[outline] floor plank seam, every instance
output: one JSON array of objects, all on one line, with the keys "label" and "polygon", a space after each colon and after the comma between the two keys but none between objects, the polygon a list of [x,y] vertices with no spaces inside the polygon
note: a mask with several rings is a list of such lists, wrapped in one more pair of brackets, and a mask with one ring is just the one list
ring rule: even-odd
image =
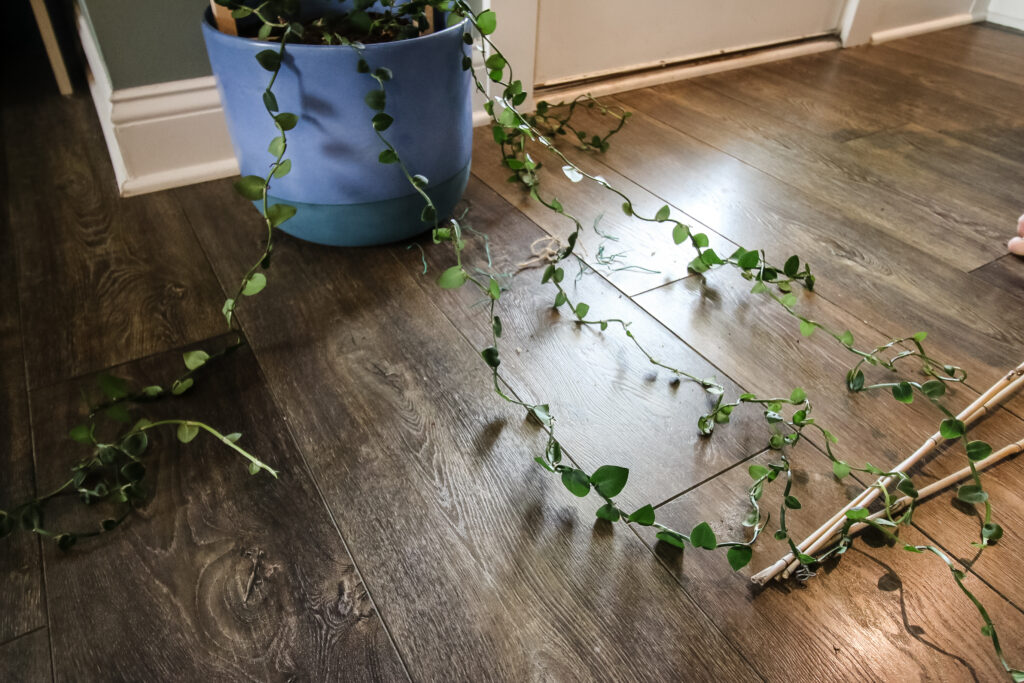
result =
[{"label": "floor plank seam", "polygon": [[[321,487],[319,480],[315,475],[309,463],[305,453],[298,445],[298,441],[291,422],[285,421],[288,436],[300,458],[308,476],[332,525],[336,532],[343,548],[352,562],[354,571],[360,582],[400,662],[408,681],[413,681],[406,659],[383,613],[379,608],[368,583],[353,552],[342,531]],[[259,356],[254,348],[253,354],[272,400],[275,407],[281,415],[279,407],[280,403],[275,387],[266,378],[266,374],[259,362]]]},{"label": "floor plank seam", "polygon": [[[25,331],[23,284],[21,276],[21,265],[14,245],[15,237],[10,229],[12,224],[11,203],[7,201],[10,190],[9,175],[5,160],[5,167],[3,171],[3,191],[7,212],[6,222],[3,227],[7,230],[14,256],[12,269],[15,281],[16,304],[18,309],[17,318],[19,344],[23,371],[26,430],[28,437],[28,447],[32,463],[31,470],[31,487],[33,494],[38,495],[38,458],[31,397],[29,365],[25,347],[24,329]],[[56,663],[52,635],[49,631],[49,626],[52,622],[46,579],[46,562],[42,537],[35,535],[38,564],[38,577],[43,616],[45,623],[38,628],[47,628],[47,645],[50,661],[51,682],[56,680]],[[0,136],[6,138],[5,129],[4,112],[0,111]]]},{"label": "floor plank seam", "polygon": [[[722,235],[717,231],[711,228],[687,213],[682,209],[676,206],[672,203],[668,201],[663,197],[651,190],[643,188],[652,196],[675,208],[705,230],[713,233],[733,244],[736,244]],[[646,312],[652,318],[660,323],[661,321],[651,313],[641,304],[635,300],[635,297],[662,289],[671,284],[688,279],[691,275],[676,280],[671,283],[667,283],[654,287],[632,296],[624,295],[632,301],[640,308]],[[813,294],[822,300],[856,320],[856,316],[851,313],[845,308],[821,293],[820,291],[814,289]],[[598,163],[604,166],[608,169],[625,178],[639,187],[643,187],[639,182],[631,178],[618,168],[610,164],[603,161],[598,161]],[[861,321],[869,328],[883,337],[889,339],[895,338],[892,334],[883,330],[878,328],[874,322],[866,320]],[[673,330],[668,330],[676,337],[699,355],[713,367],[718,368],[712,363],[706,359],[702,353],[676,334]],[[973,391],[980,394],[982,390],[978,389],[966,381],[963,384]],[[751,164],[745,164],[762,173],[766,173]],[[742,383],[730,377],[729,379],[742,387]],[[688,136],[703,144],[707,144],[692,136]],[[681,133],[686,134],[684,131],[679,131],[673,127],[669,127]],[[660,121],[649,115],[650,114],[644,114],[650,118]],[[701,274],[701,276],[707,278],[706,275]],[[1019,416],[1022,420],[1024,417]],[[545,234],[548,234],[545,230]]]},{"label": "floor plank seam", "polygon": [[[687,275],[668,282],[663,283],[638,292],[632,295],[631,300],[635,297],[639,297],[665,287],[680,283],[688,279],[700,276],[700,274],[689,271]],[[722,238],[734,245],[736,244],[726,238]]]},{"label": "floor plank seam", "polygon": [[[715,87],[713,83],[704,82],[695,84],[699,87],[712,91],[718,95],[750,107],[755,109],[763,115],[785,124],[792,122],[778,115],[751,101],[742,99],[722,89]],[[828,142],[828,138],[811,130],[800,127],[801,131],[807,135]],[[841,53],[842,49],[836,52]],[[690,135],[695,139],[699,138]]]},{"label": "floor plank seam", "polygon": [[[1008,87],[1019,87],[1018,83],[1012,80],[1007,79],[997,74],[982,70],[969,65],[961,64],[961,67],[975,74],[1000,80]],[[893,49],[902,53],[919,57],[923,57],[918,51],[906,49],[902,42],[897,40],[887,44]],[[1003,52],[998,52],[998,54],[1007,55]],[[941,63],[951,63],[949,62],[938,62]]]},{"label": "floor plank seam", "polygon": [[48,626],[44,624],[22,633],[7,639],[0,643],[0,648],[24,638],[32,635],[40,631],[48,628]]},{"label": "floor plank seam", "polygon": [[[745,389],[742,385],[705,358],[701,353],[665,326],[631,298],[623,293],[624,297],[637,307],[654,322],[658,324],[674,338],[686,347],[690,349],[713,369],[741,389]],[[663,501],[653,506],[656,508],[674,500],[689,491],[709,481],[743,463],[765,451],[767,449],[762,449],[752,454],[745,456],[736,462],[711,476],[706,478]],[[432,300],[432,304],[453,327],[472,349],[476,351],[472,341],[448,314]],[[509,385],[508,389],[517,400],[524,400],[518,391]],[[539,226],[523,214],[522,215],[524,220],[529,222],[543,232],[547,233]],[[574,460],[567,450],[563,450],[578,468],[579,463]],[[515,207],[509,205],[510,209],[518,211]]]},{"label": "floor plank seam", "polygon": [[[766,680],[757,668],[753,666],[735,642],[726,635],[708,613],[704,610],[665,564],[655,555],[656,559],[663,570],[669,574],[672,580],[682,591],[694,606],[708,621],[722,638],[732,647],[734,651],[749,668],[763,680]],[[462,330],[432,298],[430,304],[444,316],[471,348],[475,351],[475,347],[472,342]],[[631,525],[627,525],[628,531],[634,534],[645,548],[652,553],[654,552],[633,529]],[[572,453],[563,448],[563,455],[579,468],[579,463],[573,459]],[[521,396],[511,387],[507,387],[515,398],[522,400]],[[742,461],[737,463],[723,471],[727,471],[750,458],[746,458]],[[718,476],[717,474],[705,480],[708,481]],[[529,218],[524,216],[524,219],[534,224]],[[397,261],[397,256],[393,255]]]},{"label": "floor plank seam", "polygon": [[[689,349],[699,358],[723,377],[734,384],[743,391],[747,388],[707,358],[703,353],[681,337],[634,299],[641,294],[635,294],[631,296],[624,291],[605,277],[591,265],[577,255],[575,257],[577,261],[587,266],[587,268],[599,277],[616,291],[638,308],[641,313],[646,316],[655,324],[681,343],[684,347]],[[525,221],[532,225],[541,233],[550,237],[556,237],[554,235],[543,228],[530,218],[517,207],[511,204],[506,198],[498,196],[508,206],[508,210],[516,212]],[[685,211],[679,210],[695,223],[712,232],[728,242],[733,243],[717,233],[684,212]],[[651,288],[643,293],[654,291],[661,288],[661,286]],[[662,198],[652,192],[645,190],[645,191],[661,200]],[[454,325],[455,323],[442,311],[440,312]],[[687,279],[690,275],[676,280],[676,282]],[[486,185],[486,183],[478,176],[475,177]],[[607,168],[614,170],[610,166],[603,164]],[[463,337],[469,342],[469,338]],[[630,179],[630,182],[636,183]]]},{"label": "floor plank seam", "polygon": [[754,673],[763,681],[767,683],[768,679],[760,671],[748,658],[737,643],[726,634],[712,617],[690,594],[680,579],[657,553],[652,546],[648,544],[632,525],[627,525],[628,530],[653,557],[660,567],[668,574],[670,578],[690,600],[696,608],[732,648]]},{"label": "floor plank seam", "polygon": [[[672,502],[702,486],[759,456],[772,449],[765,447],[750,455],[743,457],[727,467],[697,482],[657,504],[652,506],[657,509]],[[715,438],[711,436],[707,438]]]},{"label": "floor plank seam", "polygon": [[[1012,600],[998,590],[993,585],[974,569],[973,564],[966,561],[939,542],[930,534],[926,532],[919,522],[911,522],[911,525],[926,537],[935,545],[945,552],[951,557],[955,558],[959,561],[974,575],[988,587],[1014,607],[1024,614],[1024,610]],[[821,456],[830,461],[824,449],[813,440],[805,437],[808,442]],[[856,473],[851,473],[850,476],[866,489],[874,482],[868,482],[863,479]],[[938,504],[938,500],[934,500],[932,504]]]},{"label": "floor plank seam", "polygon": [[[108,366],[82,372],[72,376],[56,379],[31,386],[27,386],[27,393],[30,397],[35,392],[43,392],[58,385],[79,382],[83,380],[102,373],[106,373],[120,366],[137,363],[143,363],[147,361],[172,352],[205,345],[210,342],[220,339],[230,332],[226,327],[225,330],[205,338],[187,342],[159,350],[134,358],[126,358]],[[28,370],[26,361],[26,385],[28,381]],[[248,346],[248,340],[243,333],[243,339]]]},{"label": "floor plank seam", "polygon": [[[899,74],[913,85],[935,91],[941,91],[941,83],[938,89],[935,86],[922,83],[919,76],[906,72],[898,72],[894,69],[888,66],[883,65],[865,60],[856,53],[850,54],[844,54],[840,53],[840,60],[858,60],[867,62],[874,68],[886,72],[895,73]],[[982,112],[993,114],[999,116],[1013,116],[1016,112],[1006,110],[1002,108],[987,104],[985,100],[981,99],[971,99],[972,105]],[[978,76],[984,76],[998,80],[1002,80],[987,74],[975,74]],[[884,44],[876,47],[885,48]]]},{"label": "floor plank seam", "polygon": [[988,262],[975,267],[965,272],[969,274],[974,274],[1005,259],[1005,258],[1011,254],[1004,254],[1004,255],[997,257]]},{"label": "floor plank seam", "polygon": [[932,535],[927,532],[920,526],[918,522],[911,522],[912,527],[918,531],[930,541],[931,543],[945,552],[949,557],[954,558],[964,566],[968,572],[976,577],[989,589],[1018,611],[1024,614],[1024,608],[1023,608],[997,588],[974,569],[973,562],[967,562],[957,554],[948,549],[942,544]]},{"label": "floor plank seam", "polygon": [[[328,502],[318,479],[315,475],[304,451],[300,446],[292,424],[283,420],[288,437],[298,455],[323,508],[336,532],[344,550],[353,564],[353,569],[361,584],[401,664],[407,680],[413,681],[405,655],[399,647],[395,637],[382,612],[379,608],[368,583],[352,551]],[[247,341],[249,336],[245,334],[244,311],[235,315],[240,333],[246,340],[271,399],[274,408],[280,416],[284,413],[279,409],[281,403],[275,386],[268,380],[257,349]],[[223,294],[227,296],[223,281],[213,267],[197,231],[187,213],[183,211],[183,217],[197,242],[203,250],[204,255],[213,272],[214,278],[220,286]]]}]

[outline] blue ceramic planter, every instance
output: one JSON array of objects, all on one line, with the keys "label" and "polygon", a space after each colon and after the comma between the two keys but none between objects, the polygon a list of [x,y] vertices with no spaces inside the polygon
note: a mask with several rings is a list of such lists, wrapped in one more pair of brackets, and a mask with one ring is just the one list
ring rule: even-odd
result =
[{"label": "blue ceramic planter", "polygon": [[[378,86],[368,74],[357,73],[358,54],[350,47],[289,44],[274,90],[281,110],[298,114],[300,123],[288,133],[287,158],[292,159],[292,172],[271,182],[270,199],[295,205],[299,212],[280,229],[302,239],[327,245],[354,246],[388,243],[406,239],[433,227],[419,220],[424,201],[412,188],[397,164],[380,164],[377,159],[384,147],[369,123],[374,112],[364,102],[365,94]],[[395,121],[386,133],[412,173],[425,176],[430,182],[426,189],[442,218],[449,216],[463,193],[469,177],[472,139],[470,75],[460,65],[468,47],[462,42],[463,24],[413,39],[366,45],[363,55],[372,69],[387,67],[394,77],[386,86],[386,111]],[[213,27],[209,9],[201,26],[242,175],[265,176],[273,159],[266,146],[278,133],[262,105],[262,94],[271,76],[255,60],[255,54],[266,49],[277,50],[277,44],[222,34]]]}]

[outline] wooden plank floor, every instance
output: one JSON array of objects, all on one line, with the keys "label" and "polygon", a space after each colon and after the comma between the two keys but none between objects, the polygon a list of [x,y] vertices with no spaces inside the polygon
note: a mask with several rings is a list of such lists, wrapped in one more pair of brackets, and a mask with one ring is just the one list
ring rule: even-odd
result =
[{"label": "wooden plank floor", "polygon": [[[595,500],[575,498],[532,462],[546,438],[539,428],[493,394],[477,351],[489,343],[489,321],[473,291],[439,291],[415,248],[327,249],[281,237],[267,290],[238,311],[251,348],[234,355],[178,405],[244,437],[246,445],[282,470],[281,480],[253,476],[213,443],[172,444],[168,433],[154,438],[154,499],[122,529],[65,553],[24,534],[0,540],[0,680],[997,680],[1001,674],[973,612],[939,561],[864,542],[810,582],[753,590],[747,578],[786,550],[771,539],[760,544],[750,567],[733,574],[721,553],[679,552],[656,541],[651,530],[594,522]],[[1024,35],[976,24],[868,48],[829,52],[627,93],[606,100],[635,112],[606,155],[569,154],[629,193],[647,214],[667,202],[709,235],[716,250],[763,246],[774,261],[799,252],[819,276],[817,291],[798,303],[815,318],[852,331],[862,346],[925,329],[934,353],[966,367],[969,383],[950,393],[953,404],[964,405],[1024,356],[1024,260],[1003,254],[1024,203]],[[63,436],[81,412],[79,394],[105,369],[148,383],[176,373],[183,349],[223,345],[220,303],[260,245],[257,217],[225,180],[127,200],[117,198],[98,123],[87,94],[62,99],[50,88],[40,45],[28,43],[18,66],[4,61],[0,115],[0,439],[0,505],[53,486],[78,456]],[[696,436],[695,420],[712,405],[707,394],[651,365],[623,334],[579,327],[548,305],[553,295],[534,268],[516,272],[539,238],[565,238],[571,228],[507,183],[487,131],[479,131],[466,201],[467,222],[490,239],[470,238],[466,261],[510,274],[500,310],[505,329],[503,361],[512,392],[551,404],[568,455],[587,470],[614,463],[632,470],[622,505],[657,504],[659,519],[685,530],[706,519],[721,536],[741,535],[747,465],[771,460],[759,414],[742,410],[710,440]],[[589,225],[567,286],[599,316],[623,318],[656,358],[722,382],[729,393],[809,391],[818,420],[838,435],[841,458],[883,466],[899,461],[934,430],[937,415],[919,402],[899,410],[883,395],[848,395],[842,383],[849,355],[822,335],[802,339],[791,319],[727,271],[688,276],[689,250],[619,211],[620,199],[555,172],[546,186]],[[988,486],[1007,535],[973,567],[966,580],[996,619],[1009,660],[1024,663],[1024,580],[1017,569],[1024,545],[1024,459],[999,464]],[[792,450],[803,508],[790,517],[794,534],[806,533],[856,492],[855,481],[836,481],[816,439]],[[946,493],[920,506],[907,540],[934,543],[967,561],[977,525]],[[1024,398],[979,424],[977,435],[999,445],[1024,437]],[[943,448],[914,472],[919,485],[960,467],[960,455]],[[448,265],[448,251],[420,239],[432,274]]]}]

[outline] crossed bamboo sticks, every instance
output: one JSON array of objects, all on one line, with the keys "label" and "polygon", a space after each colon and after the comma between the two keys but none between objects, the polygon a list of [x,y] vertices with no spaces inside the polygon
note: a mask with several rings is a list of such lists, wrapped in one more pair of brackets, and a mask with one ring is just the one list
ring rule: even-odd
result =
[{"label": "crossed bamboo sticks", "polygon": [[[846,521],[846,511],[855,508],[864,508],[881,495],[882,490],[893,484],[895,476],[882,477],[852,500],[800,543],[796,546],[801,553],[812,555],[835,541]],[[981,418],[1024,386],[1024,361],[993,385],[956,416],[968,426]],[[754,583],[762,585],[778,577],[787,578],[796,570],[801,562],[791,552],[772,565],[751,577]],[[904,473],[922,458],[932,452],[945,439],[937,432],[928,437],[922,446],[891,471]],[[971,467],[967,467],[918,490],[918,501],[942,491],[971,475]],[[1004,459],[1024,450],[1024,438],[990,455],[975,466],[980,471]],[[911,497],[905,496],[893,502],[888,511],[900,511],[911,502]],[[869,525],[865,521],[851,526],[849,533],[856,533]],[[877,519],[887,513],[885,509],[871,515],[869,519]]]}]

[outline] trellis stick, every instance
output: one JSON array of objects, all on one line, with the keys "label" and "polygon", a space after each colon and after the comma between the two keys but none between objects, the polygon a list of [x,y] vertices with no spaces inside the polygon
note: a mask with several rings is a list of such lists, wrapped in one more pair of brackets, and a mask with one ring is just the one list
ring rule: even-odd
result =
[{"label": "trellis stick", "polygon": [[[970,424],[985,416],[988,412],[1024,386],[1024,362],[994,385],[958,415],[958,419]],[[831,523],[818,529],[814,540],[807,545],[806,554],[813,554],[821,550],[832,536],[838,534],[845,521],[845,509],[838,520],[834,517]],[[886,477],[864,491],[859,497],[859,502],[855,505],[847,507],[866,507],[882,494],[882,487],[889,487],[893,482],[895,477]],[[926,454],[920,452],[916,458],[910,456],[893,471],[905,472]],[[799,559],[791,559],[780,577],[787,580],[800,565]],[[937,433],[928,438],[932,445],[926,450],[930,452],[943,438]],[[969,415],[963,415],[973,408]]]},{"label": "trellis stick", "polygon": [[[885,517],[887,513],[895,513],[901,511],[913,502],[917,503],[946,490],[960,482],[972,476],[972,469],[968,466],[937,481],[927,485],[918,490],[918,495],[916,499],[905,495],[895,501],[889,506],[888,510],[884,509],[871,514],[868,519],[875,520]],[[1006,459],[1024,451],[1024,438],[995,452],[985,459],[977,463],[975,467],[980,472]],[[849,536],[855,535],[870,525],[864,522],[859,522],[851,526],[848,532]],[[833,535],[826,546],[838,540],[838,535]]]},{"label": "trellis stick", "polygon": [[[978,420],[1024,386],[1024,362],[1014,370],[1007,374],[1003,379],[1017,378],[1001,387],[966,418],[957,417],[968,424]],[[809,544],[805,552],[809,554],[816,553],[827,545],[829,538],[837,534],[845,522],[845,510],[837,523],[833,522],[828,529],[820,528],[818,537]],[[881,486],[888,487],[894,481],[894,477],[887,477],[863,492],[860,497],[861,501],[857,506],[866,507],[882,494]],[[800,564],[799,560],[791,560],[780,577],[787,580]],[[906,472],[909,467],[901,467],[908,461],[903,461],[897,471]],[[990,388],[983,396],[992,393]],[[968,409],[977,404],[977,399]],[[996,387],[1002,384],[997,382]]]},{"label": "trellis stick", "polygon": [[[839,532],[844,523],[846,511],[856,507],[865,507],[881,494],[879,486],[887,487],[892,484],[894,477],[881,477],[874,485],[858,495],[814,532],[797,545],[799,551],[808,554],[813,553]],[[1024,362],[1022,362],[978,397],[956,417],[966,424],[972,423],[988,413],[990,409],[1024,386]],[[792,551],[772,565],[752,577],[753,582],[763,584],[785,571],[787,577],[799,564]],[[934,450],[937,445],[944,440],[938,431],[927,439],[923,445],[892,470],[899,472],[905,472],[919,460]]]}]

